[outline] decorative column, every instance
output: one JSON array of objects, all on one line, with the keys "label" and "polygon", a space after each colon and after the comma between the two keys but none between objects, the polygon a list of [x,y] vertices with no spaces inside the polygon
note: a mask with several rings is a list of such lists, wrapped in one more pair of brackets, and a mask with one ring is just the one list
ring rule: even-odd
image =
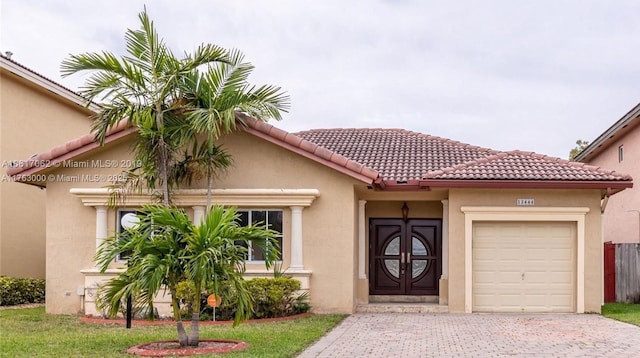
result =
[{"label": "decorative column", "polygon": [[303,206],[291,206],[291,249],[290,264],[289,269],[294,270],[304,270],[303,259],[302,230],[302,214]]},{"label": "decorative column", "polygon": [[366,225],[365,208],[366,200],[359,200],[358,215],[358,250],[359,254],[358,269],[360,279],[367,279],[365,268],[366,254],[365,252],[366,248],[365,242],[366,232]]},{"label": "decorative column", "polygon": [[108,237],[108,230],[107,223],[108,225],[107,212],[108,214],[107,206],[95,206],[96,214],[96,233],[95,237],[96,253],[105,239]]},{"label": "decorative column", "polygon": [[448,279],[449,259],[449,200],[445,199],[441,201],[443,205],[442,231],[442,272],[441,279]]},{"label": "decorative column", "polygon": [[204,218],[205,212],[205,207],[203,206],[194,206],[192,207],[194,215],[193,218],[193,223],[197,225],[201,223],[203,216]]}]

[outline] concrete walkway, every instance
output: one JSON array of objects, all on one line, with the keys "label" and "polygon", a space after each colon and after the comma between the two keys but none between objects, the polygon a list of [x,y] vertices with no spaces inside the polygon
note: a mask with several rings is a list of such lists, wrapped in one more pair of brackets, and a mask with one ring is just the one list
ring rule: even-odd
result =
[{"label": "concrete walkway", "polygon": [[299,357],[491,357],[640,357],[640,327],[608,319],[596,314],[436,314],[392,313],[357,313],[348,317],[338,326],[302,353]]}]

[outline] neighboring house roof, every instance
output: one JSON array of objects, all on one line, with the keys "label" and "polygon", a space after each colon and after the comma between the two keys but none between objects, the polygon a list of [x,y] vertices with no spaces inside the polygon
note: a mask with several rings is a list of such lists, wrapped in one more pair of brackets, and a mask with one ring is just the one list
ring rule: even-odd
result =
[{"label": "neighboring house roof", "polygon": [[640,124],[640,103],[639,103],[592,142],[575,157],[575,160],[581,162],[589,162],[595,157],[624,135]]},{"label": "neighboring house roof", "polygon": [[[380,189],[407,190],[427,190],[432,187],[576,188],[591,188],[608,189],[609,194],[632,186],[632,177],[595,167],[528,152],[500,152],[423,134],[397,129],[320,129],[305,131],[295,134],[284,131],[266,123],[241,115],[245,131]],[[92,135],[87,135],[39,155],[19,167],[9,168],[7,173],[20,181],[28,182],[27,178],[48,168],[97,148]],[[107,143],[136,132],[133,128],[126,129],[126,122],[113,129],[107,137]],[[44,186],[47,183],[29,183]],[[47,166],[38,165],[44,162]]]},{"label": "neighboring house roof", "polygon": [[[40,87],[66,99],[71,102],[83,107],[86,107],[87,103],[86,99],[74,91],[56,82],[21,64],[1,54],[0,55],[0,68],[4,69]],[[89,110],[96,112],[100,109],[100,106],[92,102],[88,105]]]}]

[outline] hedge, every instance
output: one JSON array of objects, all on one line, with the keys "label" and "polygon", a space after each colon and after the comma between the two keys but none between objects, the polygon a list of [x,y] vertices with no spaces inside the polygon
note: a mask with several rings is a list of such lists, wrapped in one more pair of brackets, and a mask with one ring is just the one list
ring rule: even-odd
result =
[{"label": "hedge", "polygon": [[2,276],[0,276],[0,306],[7,306],[32,303],[44,303],[45,299],[45,279],[23,278],[17,278]]}]

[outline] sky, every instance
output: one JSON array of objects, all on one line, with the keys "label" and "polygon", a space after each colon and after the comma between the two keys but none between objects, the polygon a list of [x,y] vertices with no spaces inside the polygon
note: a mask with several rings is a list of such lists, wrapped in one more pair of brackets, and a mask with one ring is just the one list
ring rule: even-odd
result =
[{"label": "sky", "polygon": [[87,76],[60,77],[60,63],[71,54],[106,51],[125,56],[124,31],[139,28],[138,14],[145,6],[160,35],[177,56],[194,50],[199,44],[208,43],[241,50],[256,68],[249,80],[256,85],[269,84],[282,87],[291,97],[291,109],[276,126],[290,132],[321,128],[401,128],[498,150],[525,150],[565,159],[578,138],[592,141],[640,101],[640,0],[520,0],[452,1],[372,0],[368,1],[312,0],[177,1],[153,0],[0,0],[0,52],[12,51],[12,59],[73,90],[79,90]]}]

